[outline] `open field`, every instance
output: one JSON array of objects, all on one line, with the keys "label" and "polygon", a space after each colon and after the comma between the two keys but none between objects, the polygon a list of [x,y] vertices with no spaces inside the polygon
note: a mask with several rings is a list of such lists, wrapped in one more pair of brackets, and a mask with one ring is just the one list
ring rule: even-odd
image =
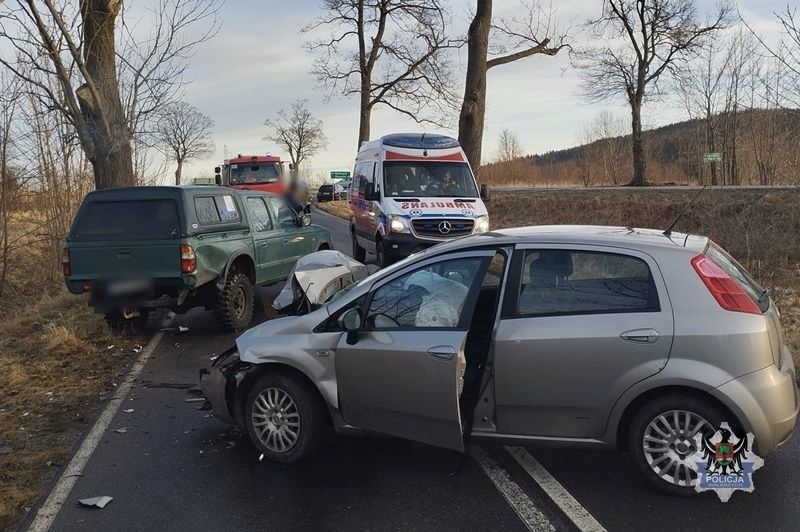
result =
[{"label": "open field", "polygon": [[[114,388],[112,384],[123,373],[134,358],[133,346],[143,340],[136,338],[122,339],[111,334],[100,316],[93,314],[84,297],[72,296],[62,285],[47,243],[31,231],[28,243],[9,256],[8,278],[0,306],[0,530],[8,529],[36,500],[45,482],[55,472],[79,437],[85,422],[92,419],[91,413]],[[26,232],[33,214],[22,212],[15,218],[14,233]]]},{"label": "open field", "polygon": [[[773,290],[775,299],[781,311],[783,325],[794,353],[796,363],[800,364],[800,189],[782,189],[773,191],[728,188],[724,189],[707,189],[677,224],[675,230],[707,235],[733,254],[765,287]],[[516,192],[495,191],[488,206],[492,229],[499,229],[516,226],[556,224],[588,224],[659,228],[666,228],[697,192],[689,190],[586,189],[576,188],[555,190],[532,190]],[[319,208],[341,217],[348,217],[346,201],[320,203]]]}]

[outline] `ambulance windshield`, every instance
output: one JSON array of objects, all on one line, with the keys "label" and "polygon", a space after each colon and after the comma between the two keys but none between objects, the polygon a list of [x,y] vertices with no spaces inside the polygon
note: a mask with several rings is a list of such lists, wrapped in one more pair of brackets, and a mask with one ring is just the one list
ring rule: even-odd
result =
[{"label": "ambulance windshield", "polygon": [[384,162],[384,195],[388,197],[444,197],[477,198],[478,194],[473,176],[467,163],[412,161]]}]

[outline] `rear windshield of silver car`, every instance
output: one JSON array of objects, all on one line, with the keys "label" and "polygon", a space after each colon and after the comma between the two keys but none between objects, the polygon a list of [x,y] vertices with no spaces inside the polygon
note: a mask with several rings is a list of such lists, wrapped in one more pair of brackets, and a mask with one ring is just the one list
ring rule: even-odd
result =
[{"label": "rear windshield of silver car", "polygon": [[744,267],[719,246],[712,242],[709,246],[705,254],[711,260],[737,282],[740,286],[753,300],[758,305],[763,313],[769,308],[769,301],[768,292],[756,282],[744,268]]},{"label": "rear windshield of silver car", "polygon": [[91,201],[81,209],[75,223],[70,237],[72,240],[87,241],[119,240],[164,240],[178,238],[180,234],[178,213],[176,203],[171,199],[148,199],[142,200],[108,201]]}]

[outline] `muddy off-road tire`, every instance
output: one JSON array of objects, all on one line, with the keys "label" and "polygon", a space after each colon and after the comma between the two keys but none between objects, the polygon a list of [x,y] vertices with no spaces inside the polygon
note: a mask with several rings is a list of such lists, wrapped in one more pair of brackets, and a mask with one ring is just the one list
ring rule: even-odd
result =
[{"label": "muddy off-road tire", "polygon": [[247,275],[237,270],[230,272],[223,287],[216,290],[213,314],[216,322],[223,330],[239,332],[245,329],[251,324],[254,307],[254,289]]},{"label": "muddy off-road tire", "polygon": [[104,319],[108,327],[115,332],[127,334],[140,334],[146,331],[149,315],[149,310],[140,310],[139,315],[130,318],[126,318],[121,311],[116,311],[104,314]]},{"label": "muddy off-road tire", "polygon": [[244,407],[244,421],[251,440],[258,449],[267,459],[277,462],[287,463],[296,462],[307,457],[317,450],[323,441],[328,427],[325,406],[318,392],[307,382],[287,374],[277,372],[266,374],[257,380],[249,390]]}]

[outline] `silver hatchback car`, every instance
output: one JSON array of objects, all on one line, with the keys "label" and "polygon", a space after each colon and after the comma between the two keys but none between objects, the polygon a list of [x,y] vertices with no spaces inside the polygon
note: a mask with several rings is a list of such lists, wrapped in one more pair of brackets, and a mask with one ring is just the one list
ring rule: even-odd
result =
[{"label": "silver hatchback car", "polygon": [[291,463],[312,453],[330,425],[341,434],[385,434],[461,451],[467,440],[519,444],[543,443],[629,450],[636,466],[653,484],[674,493],[692,493],[697,477],[689,462],[696,451],[695,435],[727,421],[734,430],[753,433],[757,450],[762,456],[775,450],[792,435],[799,407],[793,359],[784,341],[778,311],[768,295],[726,252],[705,237],[632,228],[581,226],[544,226],[498,231],[445,243],[410,257],[336,293],[330,301],[306,315],[276,319],[248,330],[200,376],[203,389],[216,417],[243,426],[266,458]]}]

